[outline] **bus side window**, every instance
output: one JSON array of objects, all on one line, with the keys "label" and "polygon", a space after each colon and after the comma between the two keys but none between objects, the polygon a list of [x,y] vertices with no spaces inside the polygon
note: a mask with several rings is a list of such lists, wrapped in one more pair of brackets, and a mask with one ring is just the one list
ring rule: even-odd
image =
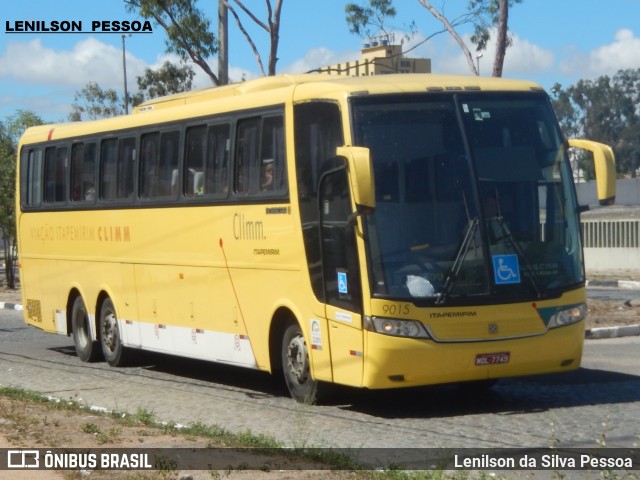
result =
[{"label": "bus side window", "polygon": [[161,132],[160,147],[160,155],[157,196],[166,198],[169,197],[176,198],[179,192],[179,153],[180,131]]},{"label": "bus side window", "polygon": [[200,196],[204,195],[203,170],[205,166],[205,161],[207,150],[207,145],[206,126],[196,126],[188,129],[186,133],[186,151],[185,155],[186,175],[186,183],[185,196]]},{"label": "bus side window", "polygon": [[72,146],[71,165],[71,192],[70,197],[72,202],[91,202],[95,201],[95,179],[96,157],[96,147],[95,143],[77,143]]},{"label": "bus side window", "polygon": [[246,194],[257,189],[257,179],[259,174],[254,170],[258,167],[260,127],[260,118],[252,118],[238,122],[238,127],[235,170],[235,178],[234,187],[235,193]]},{"label": "bus side window", "polygon": [[228,192],[228,174],[230,135],[230,127],[227,123],[222,125],[198,126],[187,130],[185,172],[186,185],[185,196],[206,196],[225,197]]},{"label": "bus side window", "polygon": [[260,179],[259,190],[263,192],[276,191],[283,191],[286,186],[286,174],[283,119],[280,115],[276,117],[268,117],[264,119],[263,123],[260,162]]},{"label": "bus side window", "polygon": [[180,186],[179,181],[179,171],[180,131],[170,131],[159,133],[155,132],[143,135],[141,142],[140,173],[140,197],[150,199],[162,199],[177,198]]},{"label": "bus side window", "polygon": [[45,152],[44,179],[44,184],[45,188],[44,195],[44,199],[45,203],[58,203],[65,202],[67,194],[68,150],[66,146],[56,147],[47,148]]},{"label": "bus side window", "polygon": [[101,144],[100,165],[100,198],[104,200],[112,200],[117,198],[117,139],[104,140]]},{"label": "bus side window", "polygon": [[149,133],[142,136],[141,143],[140,166],[140,196],[143,198],[150,198],[156,195],[156,190],[158,182],[159,142],[160,137],[159,133]]},{"label": "bus side window", "polygon": [[235,180],[234,186],[236,193],[273,195],[285,193],[286,185],[286,173],[283,116],[272,116],[260,118],[251,118],[239,122],[237,140]]},{"label": "bus side window", "polygon": [[208,139],[209,151],[207,155],[205,171],[204,186],[206,193],[213,193],[217,196],[224,197],[228,194],[229,186],[229,168],[230,146],[230,124],[228,124],[210,126],[208,132]]},{"label": "bus side window", "polygon": [[117,184],[117,198],[122,199],[133,198],[134,188],[135,142],[135,138],[126,138],[124,139],[120,139],[118,146]]},{"label": "bus side window", "polygon": [[30,206],[39,206],[42,201],[42,192],[43,154],[42,150],[31,150],[28,152],[26,169],[21,169],[22,176],[26,176],[26,197],[26,204]]}]

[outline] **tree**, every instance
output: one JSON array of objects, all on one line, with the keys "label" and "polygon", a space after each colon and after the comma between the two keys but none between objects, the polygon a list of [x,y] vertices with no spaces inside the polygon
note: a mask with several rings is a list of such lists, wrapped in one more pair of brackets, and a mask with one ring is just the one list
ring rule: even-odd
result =
[{"label": "tree", "polygon": [[122,106],[123,102],[117,92],[113,89],[103,89],[95,82],[89,82],[85,87],[74,95],[74,102],[72,105],[72,110],[69,116],[69,121],[80,121],[87,117],[92,120],[111,117],[124,114],[124,110]]},{"label": "tree", "polygon": [[[148,99],[191,90],[193,78],[195,74],[192,68],[186,65],[178,66],[166,61],[157,71],[147,67],[142,76],[137,77],[139,92],[135,94],[129,94],[129,104],[136,106]],[[113,89],[104,89],[95,82],[90,82],[81,90],[76,92],[69,117],[69,121],[80,121],[84,119],[95,120],[125,114],[122,97]]]},{"label": "tree", "polygon": [[471,38],[472,43],[476,46],[476,51],[481,52],[485,50],[490,39],[492,28],[497,27],[497,33],[496,50],[494,59],[492,76],[501,78],[507,49],[510,43],[508,35],[508,16],[509,8],[523,0],[470,0],[467,13],[451,22],[445,16],[443,12],[437,10],[428,0],[418,0],[434,17],[440,21],[458,44],[463,52],[470,69],[474,74],[480,75],[469,48],[456,30],[457,25],[471,22],[474,26],[474,34]]},{"label": "tree", "polygon": [[[184,60],[188,59],[203,69],[215,86],[225,83],[212,70],[206,61],[209,56],[218,53],[218,40],[210,30],[210,22],[202,11],[195,6],[195,0],[125,0],[128,10],[139,14],[146,19],[151,18],[167,32],[167,48],[169,52],[175,52]],[[276,74],[277,55],[279,43],[280,22],[283,0],[265,0],[267,16],[262,20],[240,0],[219,0],[212,10],[212,18],[218,18],[221,22],[226,22],[225,8],[231,13],[238,27],[254,53],[260,71],[263,76]],[[269,34],[269,53],[266,71],[263,59],[254,40],[247,30],[241,14],[247,17],[261,29]],[[219,71],[226,72],[229,65],[219,67]],[[226,56],[225,49],[222,55]]]},{"label": "tree", "polygon": [[[510,44],[508,33],[508,16],[509,8],[523,0],[470,0],[466,12],[453,20],[449,20],[444,13],[444,7],[440,10],[434,7],[430,1],[424,0],[418,0],[420,4],[430,12],[444,27],[443,31],[432,34],[428,38],[443,32],[447,31],[460,47],[466,59],[472,73],[479,76],[479,70],[475,62],[471,51],[457,30],[459,26],[471,23],[474,27],[474,33],[471,39],[478,52],[486,50],[493,28],[497,29],[496,51],[493,68],[493,76],[500,77],[502,74],[506,50]],[[396,16],[397,11],[393,6],[393,0],[368,0],[369,6],[363,6],[351,3],[347,4],[346,8],[347,22],[351,32],[360,36],[371,35],[371,27],[386,33],[385,21]],[[411,24],[411,32],[415,30],[415,24]]]},{"label": "tree", "polygon": [[152,19],[167,32],[167,51],[178,54],[183,61],[190,60],[201,68],[209,77],[214,85],[219,85],[219,79],[207,63],[207,58],[217,52],[217,40],[215,36],[210,30],[210,21],[195,5],[195,0],[125,0],[128,11],[140,14],[144,19]]},{"label": "tree", "polygon": [[7,288],[16,289],[16,274],[15,270],[16,252],[16,217],[15,213],[16,161],[17,150],[19,139],[26,128],[44,123],[40,117],[29,111],[18,110],[13,116],[8,117],[5,123],[0,123],[0,233],[2,234],[4,251],[5,277]]},{"label": "tree", "polygon": [[224,2],[229,11],[233,15],[237,25],[243,34],[253,51],[260,70],[263,76],[272,76],[276,74],[276,64],[278,60],[277,54],[279,41],[280,20],[283,0],[275,0],[275,8],[272,4],[271,0],[265,0],[267,11],[267,18],[265,22],[261,20],[239,0],[233,0],[233,3],[237,5],[254,23],[269,34],[270,43],[267,73],[265,71],[263,61],[254,41],[247,31],[236,9],[227,1]]},{"label": "tree", "polygon": [[[388,35],[385,25],[385,21],[390,18],[394,18],[397,12],[392,4],[392,0],[369,0],[369,7],[364,7],[360,5],[351,3],[347,4],[345,8],[346,18],[350,32],[362,37],[371,37],[380,31]],[[375,27],[375,31],[370,28]]]},{"label": "tree", "polygon": [[[640,69],[619,70],[613,77],[602,76],[594,80],[581,80],[564,90],[558,83],[552,89],[552,102],[565,136],[570,137],[584,137],[610,145],[616,154],[616,166],[619,173],[637,177],[640,166],[640,104]],[[580,166],[585,172],[587,180],[594,178],[593,165],[585,159],[580,161]]]},{"label": "tree", "polygon": [[[149,99],[159,97],[191,90],[192,86],[192,81],[195,73],[191,67],[187,65],[183,65],[179,67],[167,61],[157,70],[146,68],[142,76],[137,77],[137,82],[139,91],[140,99]],[[133,105],[140,103],[136,98]]]}]

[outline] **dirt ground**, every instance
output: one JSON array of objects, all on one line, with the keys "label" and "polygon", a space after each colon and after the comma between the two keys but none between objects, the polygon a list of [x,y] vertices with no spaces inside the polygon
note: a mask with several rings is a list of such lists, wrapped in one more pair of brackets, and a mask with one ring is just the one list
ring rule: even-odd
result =
[{"label": "dirt ground", "polygon": [[[136,421],[124,422],[111,416],[83,410],[61,408],[55,404],[12,399],[0,395],[0,448],[136,448],[204,448],[213,446],[211,439],[186,435],[171,429],[151,427]],[[32,472],[0,471],[0,479],[82,479],[86,478],[105,479],[129,479],[142,480],[159,478],[166,479],[289,479],[338,479],[353,478],[353,474],[346,472],[315,471],[307,470],[302,471],[283,469],[286,459],[267,459],[270,468],[260,471],[245,471],[233,469],[211,471],[153,472],[120,472],[95,470],[91,472],[69,471],[44,471]],[[628,300],[613,301],[589,300],[587,328],[640,324],[640,300],[630,293]],[[9,291],[0,287],[0,302],[22,303],[19,291]],[[238,465],[242,465],[242,459],[238,458]]]},{"label": "dirt ground", "polygon": [[[146,449],[166,448],[170,449],[183,448],[191,449],[219,447],[226,447],[220,441],[183,434],[173,429],[153,427],[132,419],[125,421],[108,415],[73,409],[65,409],[54,403],[40,403],[0,396],[0,449],[7,448],[43,449],[54,448],[58,449],[71,448],[94,449],[121,448],[140,454]],[[322,478],[337,479],[346,478],[349,472],[334,472],[319,470],[294,470],[291,461],[283,457],[254,455],[255,461],[264,466],[262,470],[245,470],[244,466],[248,460],[246,453],[230,453],[229,457],[233,466],[222,470],[180,471],[168,469],[164,471],[110,471],[106,470],[28,471],[0,470],[0,479],[69,479],[131,479],[135,480],[160,479],[258,479],[277,479]]]}]

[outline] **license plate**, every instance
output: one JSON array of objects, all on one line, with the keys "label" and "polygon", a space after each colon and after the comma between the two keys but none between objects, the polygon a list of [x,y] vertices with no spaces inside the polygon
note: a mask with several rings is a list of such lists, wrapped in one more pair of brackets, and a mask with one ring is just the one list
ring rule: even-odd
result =
[{"label": "license plate", "polygon": [[504,364],[508,363],[510,359],[510,352],[498,352],[496,353],[488,353],[480,354],[476,355],[475,361],[475,365],[478,366]]}]

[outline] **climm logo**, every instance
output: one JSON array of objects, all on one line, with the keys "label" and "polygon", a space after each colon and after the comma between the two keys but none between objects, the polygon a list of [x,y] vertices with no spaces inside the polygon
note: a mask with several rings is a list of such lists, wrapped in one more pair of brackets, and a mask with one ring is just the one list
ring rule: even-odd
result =
[{"label": "climm logo", "polygon": [[97,235],[98,241],[103,242],[131,242],[130,231],[129,226],[102,226],[97,228]]},{"label": "climm logo", "polygon": [[236,240],[265,240],[266,238],[264,234],[264,226],[262,221],[246,219],[244,214],[235,213],[233,217],[233,235]]},{"label": "climm logo", "polygon": [[54,225],[47,224],[31,229],[31,239],[46,242],[55,241],[78,242],[131,242],[131,237],[130,227],[125,225],[119,226],[114,225],[100,226],[99,227],[80,225]]}]

